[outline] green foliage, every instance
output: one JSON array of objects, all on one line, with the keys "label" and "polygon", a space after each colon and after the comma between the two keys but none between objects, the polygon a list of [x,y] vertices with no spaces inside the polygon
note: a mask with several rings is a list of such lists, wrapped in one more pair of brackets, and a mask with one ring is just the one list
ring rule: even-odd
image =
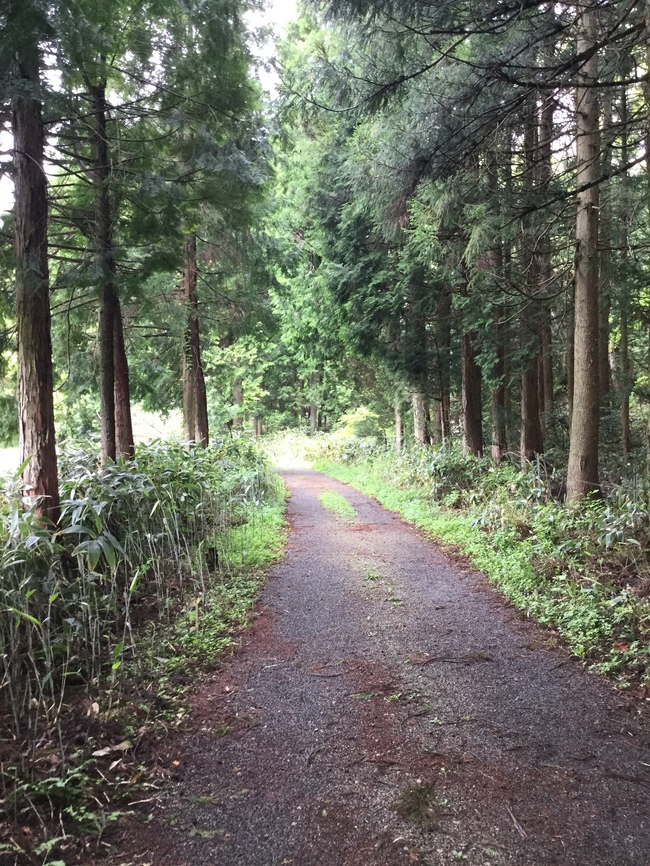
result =
[{"label": "green foliage", "polygon": [[41,719],[55,723],[68,682],[83,682],[91,691],[110,667],[115,673],[124,658],[131,658],[134,652],[132,617],[139,604],[152,608],[162,618],[170,617],[176,603],[187,593],[204,594],[209,580],[209,559],[219,558],[221,570],[228,568],[231,552],[220,545],[231,524],[244,522],[250,507],[257,507],[273,489],[265,463],[248,443],[229,441],[206,449],[189,449],[158,442],[139,449],[137,459],[97,468],[95,456],[83,451],[70,451],[61,459],[61,522],[55,529],[41,525],[31,510],[23,511],[17,482],[8,485],[0,502],[2,525],[0,637],[3,681],[13,709],[15,727],[23,735],[35,734]]},{"label": "green foliage", "polygon": [[418,449],[396,453],[381,449],[345,464],[322,461],[318,468],[361,489],[441,541],[461,549],[516,606],[545,625],[558,629],[571,651],[601,671],[614,676],[619,685],[650,679],[650,560],[647,553],[650,516],[645,508],[620,496],[609,501],[589,499],[576,509],[560,504],[550,494],[555,479],[543,477],[533,468],[526,472],[509,465],[496,466],[490,461],[465,456],[457,449]]},{"label": "green foliage", "polygon": [[[282,555],[285,489],[252,444],[231,440],[203,449],[158,442],[138,449],[137,459],[97,468],[96,457],[83,450],[67,451],[62,460],[62,520],[56,528],[42,526],[31,511],[22,511],[17,482],[8,482],[0,501],[2,521],[0,639],[2,648],[3,712],[12,712],[17,755],[5,765],[5,795],[0,817],[0,838],[5,838],[14,815],[28,812],[39,820],[24,849],[16,845],[10,849],[18,862],[31,863],[40,852],[52,864],[81,837],[98,836],[120,816],[119,805],[138,793],[137,781],[145,770],[127,756],[150,728],[162,730],[185,715],[183,696],[194,677],[213,666],[247,623],[263,582],[263,569]],[[70,732],[87,732],[81,749]]]}]

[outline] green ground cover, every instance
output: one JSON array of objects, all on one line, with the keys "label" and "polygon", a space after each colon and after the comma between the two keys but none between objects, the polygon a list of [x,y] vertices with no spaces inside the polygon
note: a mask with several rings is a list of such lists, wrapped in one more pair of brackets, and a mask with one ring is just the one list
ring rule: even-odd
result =
[{"label": "green ground cover", "polygon": [[520,610],[559,632],[572,653],[611,677],[623,688],[650,678],[650,614],[647,554],[648,513],[640,503],[593,501],[571,510],[550,495],[552,480],[538,477],[534,468],[527,472],[513,466],[496,467],[489,461],[425,448],[400,454],[376,448],[374,454],[334,460],[317,460],[313,467],[352,485],[399,514],[437,540],[470,557],[473,563]]}]

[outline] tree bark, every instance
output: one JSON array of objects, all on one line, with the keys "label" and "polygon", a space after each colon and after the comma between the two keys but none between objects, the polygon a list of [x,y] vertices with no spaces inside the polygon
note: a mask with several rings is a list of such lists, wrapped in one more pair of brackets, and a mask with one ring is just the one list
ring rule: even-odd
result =
[{"label": "tree bark", "polygon": [[95,241],[97,254],[97,268],[99,276],[99,322],[98,327],[99,349],[99,381],[102,461],[116,460],[114,337],[114,321],[116,314],[115,265],[112,235],[113,231],[110,196],[111,167],[109,163],[107,125],[106,81],[102,81],[91,88],[93,100],[93,141],[95,152],[94,170],[96,189]]},{"label": "tree bark", "polygon": [[402,402],[400,398],[396,398],[395,403],[395,447],[398,451],[402,449],[403,445],[403,427],[402,406]]},{"label": "tree bark", "polygon": [[[623,194],[622,239],[624,269],[620,297],[620,340],[619,344],[621,405],[620,413],[622,453],[625,461],[629,461],[631,450],[630,419],[631,369],[629,350],[629,297],[626,279],[629,239],[629,214],[627,208],[627,193],[629,185],[629,178],[628,171],[624,169],[621,179]],[[628,112],[626,85],[621,87],[621,160],[623,165],[627,164],[629,159]]]},{"label": "tree bark", "polygon": [[475,346],[476,336],[475,332],[462,334],[462,412],[463,434],[463,450],[478,456],[482,454],[483,450],[482,417],[482,371],[476,360],[476,353]]},{"label": "tree bark", "polygon": [[[543,414],[543,428],[545,425],[546,417],[553,409],[554,397],[551,307],[548,296],[552,289],[553,275],[549,229],[546,225],[539,238],[540,288],[542,294],[540,332],[541,375],[540,390],[541,395],[540,410]],[[539,191],[541,197],[548,196],[552,177],[552,144],[554,136],[554,94],[546,94],[541,105],[538,154],[539,164]]]},{"label": "tree bark", "polygon": [[451,335],[452,300],[451,292],[443,290],[438,301],[436,312],[436,333],[439,379],[439,403],[436,415],[439,423],[441,442],[446,442],[450,435],[450,357]]},{"label": "tree bark", "polygon": [[[598,55],[594,52],[584,63],[578,74],[579,81],[576,91],[576,108],[577,130],[576,145],[578,189],[591,185],[578,193],[576,229],[574,324],[574,366],[573,405],[567,481],[567,502],[573,502],[599,490],[598,452],[600,387],[599,382],[598,250],[599,158],[599,118],[596,91],[593,86],[598,74]],[[593,49],[598,38],[596,5],[592,0],[583,0],[578,26],[577,55],[588,55]]]},{"label": "tree bark", "polygon": [[188,442],[194,441],[196,432],[196,421],[195,392],[192,374],[192,364],[191,353],[188,340],[189,336],[187,328],[183,340],[182,360],[183,402],[184,440]]},{"label": "tree bark", "polygon": [[412,398],[413,421],[414,427],[414,438],[417,445],[429,445],[429,435],[427,427],[427,415],[425,394],[421,391],[412,391]]},{"label": "tree bark", "polygon": [[186,342],[186,373],[187,385],[191,393],[184,402],[187,406],[188,414],[185,424],[186,434],[193,427],[191,438],[204,447],[208,447],[209,439],[207,398],[204,374],[201,357],[200,344],[200,326],[197,287],[198,268],[197,261],[197,243],[196,234],[192,232],[187,235],[185,245],[185,265],[184,282],[188,319]]},{"label": "tree bark", "polygon": [[47,182],[43,166],[45,137],[38,91],[40,84],[40,64],[37,32],[26,33],[16,52],[16,76],[22,83],[12,101],[12,128],[14,139],[16,298],[18,352],[18,393],[20,461],[30,461],[22,474],[26,497],[35,503],[36,513],[54,523],[59,519],[59,497],[53,402],[53,381],[48,261],[47,256]]},{"label": "tree bark", "polygon": [[129,369],[125,346],[123,320],[119,299],[116,299],[114,321],[113,345],[114,349],[114,395],[115,417],[116,455],[131,458],[135,453],[131,411]]},{"label": "tree bark", "polygon": [[496,361],[493,374],[497,384],[492,388],[491,401],[492,441],[491,448],[492,459],[500,463],[507,452],[506,397],[505,368],[505,348],[502,335],[502,309],[499,305],[494,314],[493,330],[496,343]]},{"label": "tree bark", "polygon": [[[609,329],[612,259],[611,249],[612,243],[612,216],[611,187],[608,183],[605,195],[601,195],[599,219],[599,381],[601,401],[610,392],[609,341]],[[605,88],[602,95],[603,133],[602,171],[605,176],[611,174],[613,141],[612,122],[612,88]]]},{"label": "tree bark", "polygon": [[[521,377],[521,405],[520,455],[523,465],[544,451],[540,416],[539,389],[540,307],[539,295],[541,279],[538,220],[533,211],[523,218],[521,237],[524,272],[524,303],[522,311],[522,348],[525,365]],[[538,156],[537,113],[535,105],[531,105],[527,111],[524,123],[524,166],[523,177],[529,206],[535,206],[535,170]]]},{"label": "tree bark", "polygon": [[[309,421],[311,434],[315,434],[318,429],[318,405],[313,395],[309,408]],[[311,375],[311,380],[312,396],[319,383],[319,374],[316,372]]]}]

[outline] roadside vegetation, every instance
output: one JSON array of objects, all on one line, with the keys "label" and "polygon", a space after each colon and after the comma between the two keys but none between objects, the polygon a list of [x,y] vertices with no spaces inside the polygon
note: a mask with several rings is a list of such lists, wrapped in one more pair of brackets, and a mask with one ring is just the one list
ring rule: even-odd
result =
[{"label": "roadside vegetation", "polygon": [[619,487],[601,498],[588,498],[571,507],[562,502],[562,476],[539,462],[522,469],[520,464],[463,454],[460,445],[404,449],[398,452],[380,436],[356,436],[355,420],[362,418],[367,429],[368,413],[356,413],[331,434],[313,438],[292,437],[295,451],[312,460],[314,467],[363,491],[449,547],[449,551],[465,554],[514,605],[526,614],[558,632],[572,653],[625,688],[642,686],[650,681],[650,510],[642,490],[635,497]]},{"label": "roadside vegetation", "polygon": [[238,632],[247,624],[262,582],[262,569],[282,552],[284,488],[256,449],[245,440],[220,442],[207,449],[157,442],[139,448],[137,458],[98,468],[96,453],[70,449],[61,458],[61,518],[57,526],[46,526],[20,501],[20,486],[15,480],[7,484],[0,500],[2,523],[0,637],[1,642],[3,779],[0,853],[20,863],[70,863],[99,841],[103,832],[133,800],[156,788],[161,776],[150,765],[152,750],[169,727],[181,724],[186,712],[186,693],[201,672],[210,669],[236,641]]}]

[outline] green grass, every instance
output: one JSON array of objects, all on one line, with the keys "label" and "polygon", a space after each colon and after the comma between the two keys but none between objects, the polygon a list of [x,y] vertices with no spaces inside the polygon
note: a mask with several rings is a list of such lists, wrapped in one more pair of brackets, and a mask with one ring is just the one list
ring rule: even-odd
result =
[{"label": "green grass", "polygon": [[509,524],[486,533],[473,509],[452,509],[434,500],[421,489],[408,485],[399,488],[384,478],[381,465],[366,461],[360,464],[319,463],[314,467],[339,480],[350,484],[394,511],[438,541],[450,545],[471,558],[474,565],[517,607],[543,625],[557,629],[573,654],[615,678],[619,686],[624,687],[635,679],[647,680],[650,674],[650,649],[643,635],[648,626],[647,610],[637,598],[622,595],[616,588],[586,574],[578,582],[565,572],[547,576],[540,567],[545,555],[551,560],[555,548],[544,549],[544,540],[539,538],[522,539],[515,526]]},{"label": "green grass", "polygon": [[251,511],[250,518],[245,524],[230,529],[219,545],[229,564],[228,573],[211,584],[204,595],[192,600],[185,609],[185,615],[177,620],[170,633],[168,628],[156,643],[166,643],[170,651],[169,658],[163,663],[159,650],[155,659],[170,672],[184,668],[190,660],[196,673],[214,667],[223,653],[234,643],[236,634],[248,624],[250,612],[257,601],[265,580],[265,570],[283,556],[286,533],[284,518],[286,492],[279,501],[262,505]]},{"label": "green grass", "polygon": [[341,495],[333,491],[327,490],[320,493],[318,497],[324,508],[333,512],[339,517],[348,522],[354,522],[357,518],[357,513],[353,506]]}]

